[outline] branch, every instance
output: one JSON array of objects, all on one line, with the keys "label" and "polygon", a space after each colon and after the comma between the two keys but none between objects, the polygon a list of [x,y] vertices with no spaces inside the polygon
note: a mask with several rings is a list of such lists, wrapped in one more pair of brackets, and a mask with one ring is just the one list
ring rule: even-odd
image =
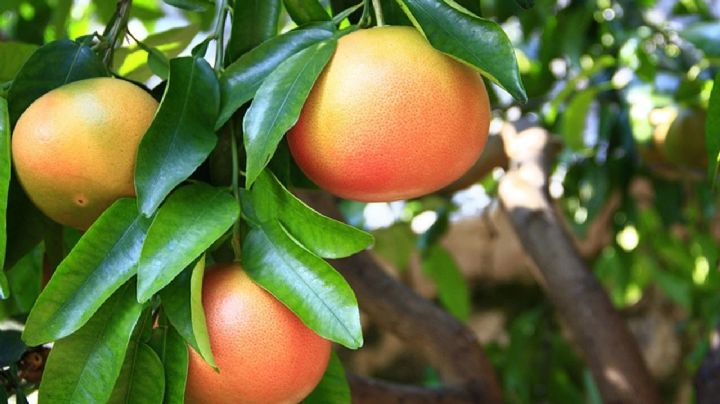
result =
[{"label": "branch", "polygon": [[[367,252],[362,252],[351,257],[334,261],[334,266],[342,273],[356,293],[361,309],[371,317],[382,328],[391,332],[401,339],[410,347],[422,353],[449,384],[463,388],[473,402],[500,403],[502,395],[494,370],[485,355],[474,333],[446,312],[386,274],[373,257]],[[331,196],[324,193],[304,192],[299,195],[317,210],[331,217],[339,218],[340,215]],[[388,386],[376,382],[374,386]]]},{"label": "branch", "polygon": [[511,222],[523,245],[538,266],[549,296],[559,313],[567,323],[586,359],[605,402],[616,403],[659,403],[660,399],[636,343],[619,313],[615,310],[604,290],[579,254],[570,236],[565,230],[554,209],[547,190],[550,165],[552,155],[550,134],[541,129],[528,129],[517,135],[505,136],[505,148],[511,160],[511,169],[499,184],[499,195],[502,206],[508,212]]},{"label": "branch", "polygon": [[348,380],[350,385],[352,397],[352,403],[358,404],[395,403],[436,404],[471,404],[476,402],[468,392],[457,388],[440,388],[434,389],[396,384],[351,374],[348,374]]},{"label": "branch", "polygon": [[695,395],[697,404],[710,404],[715,403],[720,395],[720,327],[713,332],[710,349],[705,358],[694,379],[694,383]]}]

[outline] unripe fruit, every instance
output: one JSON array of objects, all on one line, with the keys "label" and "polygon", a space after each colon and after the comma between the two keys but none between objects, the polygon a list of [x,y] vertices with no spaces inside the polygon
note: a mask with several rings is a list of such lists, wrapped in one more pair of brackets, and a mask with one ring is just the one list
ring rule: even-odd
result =
[{"label": "unripe fruit", "polygon": [[704,109],[696,108],[685,108],[680,110],[669,125],[661,125],[657,127],[654,135],[656,141],[660,144],[659,148],[668,161],[680,167],[696,169],[703,169],[707,168],[708,159],[705,141],[705,127],[706,113]]},{"label": "unripe fruit", "polygon": [[31,104],[18,120],[12,138],[13,160],[18,179],[30,198],[48,217],[64,225],[85,230],[110,205],[120,197],[134,195],[134,168],[139,144],[154,117],[158,104],[150,95],[136,85],[123,80],[111,78],[95,78],[73,82],[48,92]]},{"label": "unripe fruit", "polygon": [[191,349],[186,392],[186,404],[265,404],[298,403],[310,393],[320,381],[328,364],[332,344],[316,334],[303,324],[301,320],[279,301],[252,281],[238,265],[226,264],[208,268],[203,283],[203,301],[212,351],[219,370],[219,374]]},{"label": "unripe fruit", "polygon": [[297,123],[287,135],[292,155],[305,174],[322,188],[341,197],[367,202],[396,200],[417,197],[437,190],[457,179],[472,166],[479,156],[486,141],[491,117],[487,93],[480,75],[471,68],[434,49],[418,31],[409,27],[381,27],[356,31],[339,39],[335,53],[311,91]]}]

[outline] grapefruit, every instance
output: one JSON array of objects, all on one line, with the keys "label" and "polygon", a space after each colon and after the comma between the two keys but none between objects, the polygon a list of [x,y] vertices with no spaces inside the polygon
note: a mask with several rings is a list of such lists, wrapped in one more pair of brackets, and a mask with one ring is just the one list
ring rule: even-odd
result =
[{"label": "grapefruit", "polygon": [[311,90],[297,123],[288,133],[289,146],[294,159],[305,174],[322,188],[341,197],[367,202],[388,201],[418,197],[442,188],[460,177],[477,161],[486,141],[491,117],[488,96],[481,76],[470,67],[434,49],[416,29],[409,27],[385,26],[356,31],[340,38],[335,53]]},{"label": "grapefruit", "polygon": [[212,350],[219,370],[219,374],[191,348],[185,401],[189,404],[265,404],[298,403],[310,393],[320,381],[327,367],[331,350],[331,343],[314,333],[290,310],[266,291],[254,283],[237,264],[226,264],[208,268],[203,283],[202,298]]},{"label": "grapefruit", "polygon": [[158,104],[148,93],[130,82],[113,78],[93,78],[66,84],[43,95],[30,105],[18,119],[12,138],[12,154],[17,177],[31,200],[50,218],[64,225],[81,229],[89,227],[100,214],[119,197],[135,195],[133,178],[137,150],[141,139],[153,120]]}]

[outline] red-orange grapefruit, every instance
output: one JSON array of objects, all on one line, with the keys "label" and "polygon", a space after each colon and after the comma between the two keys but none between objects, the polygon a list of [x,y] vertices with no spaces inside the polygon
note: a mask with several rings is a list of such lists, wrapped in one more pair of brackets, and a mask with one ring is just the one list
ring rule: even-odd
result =
[{"label": "red-orange grapefruit", "polygon": [[190,404],[265,404],[298,403],[310,393],[320,381],[328,364],[332,344],[316,334],[302,323],[300,319],[279,301],[252,281],[238,265],[226,264],[208,268],[203,283],[203,302],[212,350],[219,370],[219,374],[191,349],[189,371],[186,390],[186,402]]},{"label": "red-orange grapefruit", "polygon": [[415,28],[386,26],[357,31],[342,37],[333,56],[311,91],[297,123],[287,134],[292,155],[305,174],[322,188],[341,197],[367,202],[396,200],[416,197],[438,190],[462,176],[478,158],[486,141],[491,117],[487,93],[481,76],[470,67],[434,49]]}]

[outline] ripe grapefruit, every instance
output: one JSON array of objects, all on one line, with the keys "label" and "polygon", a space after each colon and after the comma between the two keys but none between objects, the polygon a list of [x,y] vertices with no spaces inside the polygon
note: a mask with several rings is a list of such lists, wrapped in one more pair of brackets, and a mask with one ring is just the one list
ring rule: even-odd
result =
[{"label": "ripe grapefruit", "polygon": [[265,404],[298,403],[310,393],[320,381],[327,366],[332,344],[316,334],[302,323],[300,319],[279,301],[252,281],[238,264],[224,264],[207,269],[203,283],[203,300],[211,346],[219,370],[219,374],[191,349],[185,401],[190,404]]},{"label": "ripe grapefruit", "polygon": [[85,229],[110,205],[119,197],[134,196],[134,168],[138,146],[153,118],[159,104],[142,89],[129,82],[112,78],[94,78],[73,82],[48,92],[31,104],[18,120],[12,138],[13,160],[18,179],[32,201],[50,218],[66,226]]},{"label": "ripe grapefruit", "polygon": [[478,158],[486,141],[491,117],[487,93],[480,75],[471,68],[434,49],[415,28],[386,26],[357,31],[340,38],[335,53],[311,91],[297,123],[287,134],[292,155],[305,174],[322,188],[341,197],[367,202],[396,200],[417,197],[437,190],[451,183],[469,169]]}]

